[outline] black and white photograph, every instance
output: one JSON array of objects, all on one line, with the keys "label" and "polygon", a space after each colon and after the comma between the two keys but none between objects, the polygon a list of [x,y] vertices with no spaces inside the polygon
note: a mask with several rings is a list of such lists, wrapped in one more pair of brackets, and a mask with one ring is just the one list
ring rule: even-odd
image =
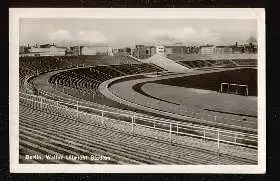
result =
[{"label": "black and white photograph", "polygon": [[10,82],[10,157],[12,172],[156,172],[211,173],[265,173],[265,41],[265,9],[87,9],[35,9],[10,9],[10,58],[9,62]]}]

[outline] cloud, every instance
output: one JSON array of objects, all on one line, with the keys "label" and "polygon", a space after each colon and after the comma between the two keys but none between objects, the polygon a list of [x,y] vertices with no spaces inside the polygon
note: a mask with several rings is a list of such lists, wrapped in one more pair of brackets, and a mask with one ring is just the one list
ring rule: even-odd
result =
[{"label": "cloud", "polygon": [[167,43],[181,42],[190,43],[216,43],[220,41],[220,35],[221,34],[212,32],[207,28],[203,28],[199,30],[196,30],[190,27],[185,27],[180,29],[162,30],[158,29],[156,30],[152,30],[150,33],[151,38],[158,42]]},{"label": "cloud", "polygon": [[187,27],[182,29],[168,30],[159,30],[161,29],[153,30],[150,33],[151,37],[157,40],[168,40],[173,41],[181,39],[186,39],[195,34],[196,34],[196,31],[192,28]]},{"label": "cloud", "polygon": [[82,41],[92,43],[102,43],[110,41],[112,38],[112,36],[110,35],[107,36],[100,32],[98,31],[92,30],[90,31],[78,31],[77,33],[77,37],[76,35],[75,40],[80,41]]},{"label": "cloud", "polygon": [[84,42],[91,43],[104,43],[109,41],[113,39],[112,35],[107,36],[102,33],[98,31],[92,30],[88,31],[84,31],[82,30],[71,33],[69,31],[62,29],[61,29],[54,32],[49,33],[48,35],[50,40],[53,41],[59,42],[64,41]]},{"label": "cloud", "polygon": [[69,31],[61,29],[60,30],[53,32],[49,33],[48,35],[51,41],[52,40],[72,40],[73,37],[72,36]]},{"label": "cloud", "polygon": [[206,28],[202,28],[198,34],[196,34],[198,35],[192,38],[194,38],[198,41],[195,42],[204,44],[206,43],[207,44],[219,44],[221,40],[221,35],[220,33],[212,32],[210,29]]},{"label": "cloud", "polygon": [[157,40],[170,41],[175,41],[176,40],[174,36],[162,35],[163,36],[158,36],[154,38]]}]

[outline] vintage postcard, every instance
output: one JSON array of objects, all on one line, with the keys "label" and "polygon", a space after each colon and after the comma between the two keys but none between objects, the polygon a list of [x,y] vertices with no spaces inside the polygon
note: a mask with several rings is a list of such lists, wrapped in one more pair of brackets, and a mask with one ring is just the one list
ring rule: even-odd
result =
[{"label": "vintage postcard", "polygon": [[265,46],[265,9],[40,9],[17,9],[11,8],[10,15],[9,103],[10,123],[10,172],[83,172],[102,173],[106,172],[149,173],[266,173],[266,152]]}]

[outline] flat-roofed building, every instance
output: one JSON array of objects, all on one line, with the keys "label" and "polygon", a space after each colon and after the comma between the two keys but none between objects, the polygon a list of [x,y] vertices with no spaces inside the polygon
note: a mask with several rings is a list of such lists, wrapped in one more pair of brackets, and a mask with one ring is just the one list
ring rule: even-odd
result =
[{"label": "flat-roofed building", "polygon": [[144,45],[136,45],[135,51],[134,52],[134,56],[138,58],[143,59],[147,57],[147,54],[149,54],[149,51],[147,52]]},{"label": "flat-roofed building", "polygon": [[62,47],[52,46],[50,48],[50,55],[53,56],[65,56],[67,48],[66,47]]},{"label": "flat-roofed building", "polygon": [[110,47],[108,47],[107,51],[107,55],[111,56],[115,55],[113,53],[113,49]]},{"label": "flat-roofed building", "polygon": [[164,55],[165,51],[164,50],[164,46],[160,45],[159,45],[157,46],[156,47],[156,54],[163,55]]},{"label": "flat-roofed building", "polygon": [[25,53],[25,46],[20,46],[19,48],[19,52],[20,54]]},{"label": "flat-roofed building", "polygon": [[115,48],[113,49],[112,50],[113,54],[117,54],[119,51],[119,49]]},{"label": "flat-roofed building", "polygon": [[232,47],[230,46],[216,46],[215,51],[216,54],[231,54],[233,51]]},{"label": "flat-roofed building", "polygon": [[134,50],[133,48],[132,52],[133,56],[136,56],[134,57],[142,59],[146,59],[150,57],[151,57],[156,54],[164,55],[165,53],[165,47],[163,45],[155,46],[151,45],[153,46],[143,45],[136,45]]},{"label": "flat-roofed building", "polygon": [[70,47],[70,51],[69,52],[71,55],[78,56],[80,55],[80,46],[72,46],[74,47]]},{"label": "flat-roofed building", "polygon": [[165,46],[165,53],[166,55],[174,53],[172,51],[172,46]]},{"label": "flat-roofed building", "polygon": [[125,47],[124,50],[124,52],[130,55],[132,51],[131,48],[127,47]]},{"label": "flat-roofed building", "polygon": [[172,54],[181,54],[181,55],[185,54],[187,47],[182,45],[176,45],[172,46]]},{"label": "flat-roofed building", "polygon": [[133,51],[133,56],[137,57],[135,58],[145,59],[150,57],[156,54],[157,53],[156,51],[156,47],[154,46],[137,45],[136,45],[136,47]]},{"label": "flat-roofed building", "polygon": [[213,45],[207,45],[203,46],[200,46],[200,54],[205,55],[214,54],[215,52],[215,46]]},{"label": "flat-roofed building", "polygon": [[151,56],[155,55],[157,52],[156,51],[156,47],[155,46],[151,46],[150,49],[151,54],[150,52]]},{"label": "flat-roofed building", "polygon": [[257,53],[257,43],[256,42],[252,42],[254,43],[244,44],[244,53]]},{"label": "flat-roofed building", "polygon": [[258,53],[258,43],[257,42],[253,42],[252,44],[253,48],[252,49],[253,53]]},{"label": "flat-roofed building", "polygon": [[112,55],[113,53],[111,48],[107,46],[82,46],[81,45],[80,50],[81,55],[94,55],[101,54]]},{"label": "flat-roofed building", "polygon": [[136,45],[136,49],[139,48],[144,48],[144,45]]},{"label": "flat-roofed building", "polygon": [[43,56],[65,56],[67,48],[65,47],[60,47],[53,44],[54,45],[47,44],[42,45],[33,47],[32,46],[29,50],[30,55]]}]

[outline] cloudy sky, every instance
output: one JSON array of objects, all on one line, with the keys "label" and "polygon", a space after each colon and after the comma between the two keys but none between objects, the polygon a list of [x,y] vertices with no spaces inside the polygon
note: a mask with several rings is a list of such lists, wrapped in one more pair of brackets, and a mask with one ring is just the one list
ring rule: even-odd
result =
[{"label": "cloudy sky", "polygon": [[114,47],[133,46],[140,43],[149,44],[168,44],[181,43],[187,45],[196,45],[209,44],[222,45],[233,44],[237,41],[244,44],[249,38],[250,36],[257,37],[257,22],[254,20],[237,20],[215,19],[211,20],[193,19],[20,19],[20,44],[25,45],[29,44],[33,45],[37,43],[53,43],[67,45],[67,44],[71,45],[86,44],[90,45],[99,44],[105,44]]}]

